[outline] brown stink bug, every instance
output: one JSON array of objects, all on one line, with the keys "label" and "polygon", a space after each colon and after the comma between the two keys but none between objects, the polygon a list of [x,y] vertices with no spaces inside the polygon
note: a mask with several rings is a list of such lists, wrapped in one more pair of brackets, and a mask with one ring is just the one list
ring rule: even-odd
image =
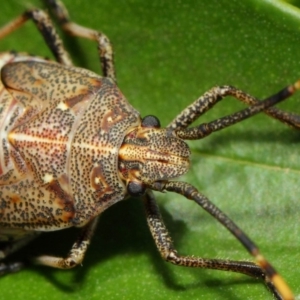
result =
[{"label": "brown stink bug", "polygon": [[[38,233],[45,231],[53,231],[75,226],[83,230],[66,258],[39,256],[34,259],[36,263],[63,268],[70,268],[81,263],[97,221],[97,217],[107,208],[130,195],[143,197],[146,208],[148,224],[160,253],[166,260],[178,265],[232,271],[263,279],[276,298],[293,299],[292,294],[281,278],[264,258],[250,239],[224,214],[190,184],[169,180],[185,173],[188,169],[190,152],[183,140],[200,139],[214,132],[241,121],[263,110],[280,121],[299,128],[299,117],[270,107],[290,96],[299,86],[298,82],[262,102],[251,96],[230,86],[222,86],[211,89],[187,108],[171,122],[166,129],[161,129],[158,121],[153,115],[141,119],[138,112],[129,104],[116,86],[111,44],[105,35],[70,22],[64,8],[55,1],[48,1],[65,30],[73,34],[98,41],[104,78],[92,72],[74,67],[46,14],[39,10],[28,11],[0,31],[0,36],[4,36],[20,26],[28,19],[34,20],[54,54],[58,63],[21,53],[5,53],[1,55],[2,104],[1,117],[2,150],[1,202],[0,236],[4,244],[1,250],[4,257],[22,246]],[[158,211],[151,189],[162,192],[167,191],[178,193],[196,202],[211,214],[237,238],[255,258],[257,264],[244,261],[214,260],[195,257],[179,256],[174,248]],[[215,121],[188,128],[196,119],[228,94],[250,105],[247,109]],[[3,263],[0,270],[4,273],[15,271],[21,267],[22,263]]]}]

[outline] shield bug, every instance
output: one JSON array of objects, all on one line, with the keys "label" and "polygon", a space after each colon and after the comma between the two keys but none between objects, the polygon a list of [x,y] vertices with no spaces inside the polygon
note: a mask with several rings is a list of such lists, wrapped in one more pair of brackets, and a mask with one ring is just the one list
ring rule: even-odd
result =
[{"label": "shield bug", "polygon": [[[0,37],[8,34],[29,19],[34,20],[59,63],[19,53],[4,53],[1,57],[2,102],[1,121],[2,142],[1,229],[1,240],[6,243],[2,249],[2,256],[6,256],[20,247],[39,232],[58,230],[74,226],[82,228],[82,232],[66,257],[40,256],[34,259],[36,263],[62,268],[70,268],[81,263],[97,222],[97,216],[107,208],[131,195],[144,198],[148,224],[156,244],[163,258],[177,265],[233,271],[262,279],[277,298],[292,299],[291,292],[282,279],[260,253],[252,241],[222,212],[190,184],[169,180],[185,173],[188,169],[190,152],[183,140],[198,139],[241,121],[263,110],[277,119],[298,128],[299,117],[270,107],[292,94],[299,86],[298,82],[261,102],[255,98],[231,86],[222,86],[213,88],[189,106],[171,122],[166,129],[161,129],[157,117],[148,116],[141,119],[138,112],[128,103],[115,84],[115,75],[110,42],[104,34],[80,26],[69,21],[66,11],[61,4],[55,1],[48,1],[65,30],[70,33],[97,41],[104,78],[90,71],[74,67],[46,14],[39,10],[28,11],[0,31]],[[199,204],[230,231],[256,259],[256,264],[243,261],[218,260],[177,255],[161,218],[151,190],[175,192]],[[225,97],[230,95],[250,105],[247,109],[209,123],[189,127],[197,118]],[[2,264],[2,273],[16,271],[22,264]]]}]

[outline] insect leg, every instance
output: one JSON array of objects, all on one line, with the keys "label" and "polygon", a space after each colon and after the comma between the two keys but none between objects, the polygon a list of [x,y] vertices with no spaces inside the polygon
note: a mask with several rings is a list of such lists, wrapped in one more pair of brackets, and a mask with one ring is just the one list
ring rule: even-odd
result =
[{"label": "insect leg", "polygon": [[68,13],[64,5],[60,1],[56,0],[44,0],[47,5],[52,8],[53,12],[57,18],[63,29],[71,35],[81,37],[92,40],[96,41],[98,45],[98,49],[103,75],[110,78],[116,82],[115,70],[113,58],[113,51],[112,46],[107,36],[101,32],[91,29],[82,26],[70,21]]},{"label": "insect leg", "polygon": [[33,262],[40,265],[44,265],[56,268],[67,269],[72,268],[81,263],[83,259],[91,240],[93,234],[97,225],[98,217],[96,217],[85,226],[80,233],[76,241],[73,245],[67,256],[65,258],[61,257],[57,257],[45,255],[40,256],[33,258]]},{"label": "insect leg", "polygon": [[21,270],[24,266],[23,262],[13,262],[11,263],[0,263],[0,276],[6,275],[8,274],[17,272]]},{"label": "insect leg", "polygon": [[0,29],[0,39],[9,34],[20,27],[28,20],[33,20],[39,30],[44,38],[45,41],[50,49],[54,55],[57,61],[65,65],[72,65],[71,60],[67,52],[64,48],[62,40],[59,37],[49,17],[46,13],[41,10],[37,9],[33,9],[25,12],[20,16],[1,28]]},{"label": "insect leg", "polygon": [[156,245],[163,259],[176,265],[208,269],[214,269],[224,271],[230,271],[244,274],[256,278],[264,280],[268,289],[272,292],[276,299],[282,299],[272,282],[266,277],[264,271],[257,265],[251,262],[245,261],[239,261],[215,259],[210,259],[192,256],[185,256],[179,255],[173,245],[171,237],[170,237],[167,229],[164,224],[157,205],[154,196],[151,191],[144,196],[144,203],[146,208],[147,220],[150,230]]},{"label": "insect leg", "polygon": [[[252,264],[248,262],[237,262],[225,261],[217,262],[220,260],[208,260],[208,262],[192,257],[178,257],[176,253],[168,250],[170,243],[170,238],[166,238],[164,242],[160,244],[161,249],[161,253],[167,253],[169,257],[169,260],[175,260],[173,263],[187,266],[192,266],[208,268],[214,268],[222,270],[232,271],[242,273],[257,278],[262,278],[268,287],[276,294],[276,289],[283,299],[294,299],[293,295],[290,289],[283,279],[272,266],[264,257],[260,252],[258,248],[252,240],[226,215],[206,197],[198,192],[196,188],[189,184],[184,182],[155,182],[151,188],[162,192],[167,191],[174,192],[182,195],[188,199],[193,200],[217,220],[232,233],[251,255],[255,258],[256,264]],[[154,199],[151,195],[148,195],[146,199],[147,212],[148,216],[148,222],[155,240],[159,243],[159,239],[162,239],[165,234],[166,236],[166,229],[161,225],[161,221],[156,212],[157,208]],[[272,290],[272,283],[276,287]]]},{"label": "insect leg", "polygon": [[[1,245],[0,250],[0,260],[4,259],[9,255],[28,244],[31,241],[40,233],[32,233],[23,238],[22,239],[10,242],[4,242],[2,247]],[[7,275],[5,274],[13,273],[18,271],[24,267],[24,263],[22,262],[14,262],[2,263],[1,261],[0,266],[0,276]]]},{"label": "insect leg", "polygon": [[[211,89],[181,112],[168,126],[169,128],[177,130],[180,129],[184,129],[194,122],[199,117],[214,106],[216,104],[227,96],[232,96],[238,100],[252,106],[260,105],[261,101],[254,97],[232,86],[219,86]],[[262,110],[270,116],[296,129],[300,129],[300,115],[283,111],[274,107],[269,107]],[[294,94],[296,90],[300,89],[300,81],[298,81],[294,84],[286,87],[274,95],[267,98],[274,100],[274,104],[284,100]],[[218,130],[236,123],[244,119],[239,116],[233,118],[224,120],[223,127],[212,131]],[[202,135],[200,133],[198,138],[201,138],[207,135]],[[213,126],[215,126],[217,122],[220,123],[220,121],[215,121]]]}]

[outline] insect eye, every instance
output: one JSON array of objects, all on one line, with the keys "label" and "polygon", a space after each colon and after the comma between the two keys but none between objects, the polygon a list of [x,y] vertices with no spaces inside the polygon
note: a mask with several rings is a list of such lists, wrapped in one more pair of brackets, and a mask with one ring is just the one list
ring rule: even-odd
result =
[{"label": "insect eye", "polygon": [[142,119],[142,127],[143,127],[160,128],[161,127],[160,122],[158,118],[152,115],[149,115],[147,116]]},{"label": "insect eye", "polygon": [[133,181],[132,181],[128,183],[127,188],[128,193],[132,196],[138,197],[136,196],[142,196],[145,192],[146,188],[145,187],[142,183]]}]

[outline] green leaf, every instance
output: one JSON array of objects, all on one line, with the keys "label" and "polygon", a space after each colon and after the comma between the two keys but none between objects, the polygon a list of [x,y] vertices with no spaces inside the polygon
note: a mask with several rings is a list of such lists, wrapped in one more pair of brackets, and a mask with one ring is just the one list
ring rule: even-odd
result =
[{"label": "green leaf", "polygon": [[[149,114],[157,115],[165,126],[183,109],[212,86],[227,84],[233,85],[261,99],[270,95],[300,78],[300,29],[299,9],[280,1],[254,0],[150,1],[133,0],[112,2],[108,0],[95,1],[65,0],[73,20],[85,26],[101,30],[109,36],[114,46],[119,86],[132,105],[140,111],[142,116]],[[259,115],[201,140],[190,143],[193,152],[191,171],[182,179],[193,184],[236,222],[257,244],[290,285],[296,295],[300,295],[299,276],[300,246],[299,222],[300,212],[300,170],[299,149],[300,133],[264,115]],[[30,267],[17,274],[1,278],[0,287],[2,299],[134,299],[273,299],[260,282],[242,275],[225,272],[183,268],[169,265],[160,258],[146,224],[141,200],[132,199],[117,204],[104,212],[92,243],[82,266],[69,271],[57,270],[44,267]],[[164,218],[179,253],[210,258],[252,259],[239,243],[211,217],[194,204],[177,195],[159,193],[157,197]],[[25,51],[39,55],[51,56],[33,24],[28,24],[0,42],[0,51],[14,50]],[[28,253],[65,255],[77,235],[73,229],[44,235],[16,254],[17,258]],[[62,35],[77,65],[99,72],[100,68],[95,43]],[[201,122],[215,119],[241,109],[245,106],[234,99],[227,98],[201,118]],[[28,8],[28,0],[4,2],[1,7],[0,24],[4,24]],[[300,113],[299,93],[279,106],[286,110]],[[37,7],[43,7],[39,1],[30,1]]]}]

